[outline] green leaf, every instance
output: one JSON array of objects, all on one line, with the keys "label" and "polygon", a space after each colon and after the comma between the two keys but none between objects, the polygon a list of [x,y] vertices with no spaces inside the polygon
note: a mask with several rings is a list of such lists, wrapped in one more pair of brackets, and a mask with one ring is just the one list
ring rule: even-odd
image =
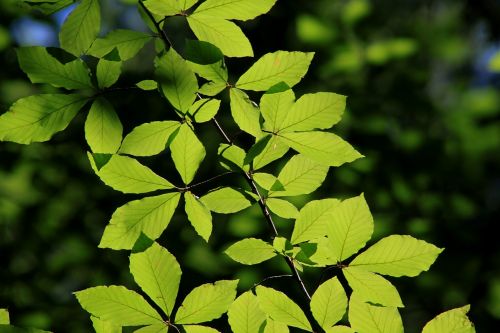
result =
[{"label": "green leaf", "polygon": [[264,91],[281,82],[285,82],[291,88],[300,81],[306,73],[314,55],[314,53],[293,52],[281,51],[276,52],[267,54],[262,57],[249,68],[239,79],[236,84],[236,87],[245,90]]},{"label": "green leaf", "polygon": [[279,216],[283,218],[289,219],[296,218],[299,213],[298,209],[291,203],[285,200],[273,198],[268,198],[267,200],[266,198],[266,203],[269,209],[274,213]]},{"label": "green leaf", "polygon": [[323,236],[327,234],[326,224],[331,220],[330,213],[339,205],[340,201],[336,199],[325,199],[321,200],[316,200],[308,202],[300,211],[298,217],[295,222],[291,240],[292,244],[296,244],[312,240]]},{"label": "green leaf", "polygon": [[265,189],[269,191],[271,188],[280,190],[284,189],[282,185],[274,175],[266,173],[258,172],[253,174],[253,178],[258,185]]},{"label": "green leaf", "polygon": [[112,105],[105,98],[98,98],[93,103],[89,111],[85,124],[85,138],[91,149],[95,153],[100,153],[113,154],[119,149],[122,139],[123,128],[121,122]]},{"label": "green leaf", "polygon": [[212,217],[210,211],[199,198],[194,195],[190,192],[185,192],[184,196],[185,200],[185,210],[189,220],[192,225],[196,231],[204,240],[208,242],[210,236],[212,231]]},{"label": "green leaf", "polygon": [[186,122],[180,126],[179,131],[173,140],[170,146],[172,157],[176,168],[185,184],[189,184],[193,179],[198,169],[206,154],[204,146]]},{"label": "green leaf", "polygon": [[345,163],[351,162],[364,156],[359,153],[349,144],[333,133],[315,131],[311,132],[281,133],[280,136],[281,141],[300,153],[320,163],[331,166],[339,166]]},{"label": "green leaf", "polygon": [[266,324],[264,329],[264,333],[289,333],[289,330],[287,325],[277,321],[275,321],[269,318],[266,319]]},{"label": "green leaf", "polygon": [[122,333],[122,329],[121,326],[114,324],[111,322],[99,319],[99,318],[92,316],[91,315],[91,320],[93,324],[93,327],[96,333]]},{"label": "green leaf", "polygon": [[130,257],[130,270],[136,282],[147,295],[169,316],[171,315],[177,295],[182,272],[180,267],[175,257],[164,248],[154,242],[145,252],[133,253]]},{"label": "green leaf", "polygon": [[213,328],[204,326],[196,325],[185,325],[183,327],[186,333],[218,333],[219,331]]},{"label": "green leaf", "polygon": [[133,326],[153,324],[157,324],[163,322],[161,316],[145,301],[143,297],[133,291],[129,290],[122,286],[97,286],[99,287],[90,288],[74,293],[80,304],[86,311],[103,320],[122,326]]},{"label": "green leaf", "polygon": [[359,255],[351,262],[350,266],[356,266],[372,272],[396,277],[403,276],[416,276],[423,271],[427,271],[437,257],[443,250],[433,245],[421,240],[419,240],[407,235],[392,235],[382,239]]},{"label": "green leaf", "polygon": [[157,15],[162,16],[173,16],[181,13],[182,9],[178,0],[145,0],[144,3],[145,7],[151,12]]},{"label": "green leaf", "polygon": [[340,320],[345,314],[347,306],[347,297],[345,291],[337,277],[334,277],[321,284],[317,289],[312,296],[310,304],[311,311],[314,317],[323,329],[326,329],[332,326]]},{"label": "green leaf", "polygon": [[370,240],[373,232],[374,226],[373,218],[366,202],[363,193],[359,196],[342,201],[331,213],[330,220],[327,224],[327,234],[332,246],[332,257],[338,261],[342,261],[348,258],[365,246],[366,242]]},{"label": "green leaf", "polygon": [[154,121],[156,122],[146,123],[135,127],[125,138],[120,148],[119,153],[127,154],[135,156],[152,156],[158,154],[165,149],[166,145],[170,141],[173,134],[180,127],[181,123],[177,121]]},{"label": "green leaf", "polygon": [[118,61],[112,61],[104,59],[100,59],[97,65],[96,74],[97,79],[98,83],[98,87],[102,89],[107,88],[111,86],[116,83],[119,78],[121,71],[122,62]]},{"label": "green leaf", "polygon": [[65,7],[70,6],[73,2],[73,0],[23,0],[24,3],[27,4],[34,9],[41,11],[44,15],[49,15],[60,10]]},{"label": "green leaf", "polygon": [[144,46],[148,42],[152,39],[152,36],[141,32],[131,30],[120,29],[109,32],[104,38],[99,38],[95,40],[88,52],[90,55],[101,58],[113,51],[115,48],[118,50],[119,56],[122,61],[125,61],[135,56]]},{"label": "green leaf", "polygon": [[476,331],[473,323],[468,319],[467,314],[470,309],[470,304],[462,307],[453,309],[442,313],[437,316],[426,324],[423,329],[421,333],[475,333]]},{"label": "green leaf", "polygon": [[249,197],[245,192],[229,187],[221,187],[208,193],[201,197],[201,201],[212,211],[217,213],[228,214],[237,212],[251,206],[253,202],[251,201]]},{"label": "green leaf", "polygon": [[354,330],[359,333],[371,333],[375,332],[392,333],[403,333],[403,327],[402,320],[397,308],[393,307],[383,307],[370,305],[364,302],[354,293],[351,296],[349,304],[349,322]]},{"label": "green leaf", "polygon": [[257,170],[278,159],[282,157],[289,150],[288,146],[283,143],[279,137],[272,135],[267,135],[258,140],[250,150],[249,150],[245,159],[245,164],[250,164],[252,162],[253,170]]},{"label": "green leaf", "polygon": [[252,102],[249,98],[247,94],[242,91],[238,89],[230,89],[230,101],[231,113],[234,120],[240,129],[248,133],[257,138],[261,138],[262,134],[260,123],[260,113],[258,109]]},{"label": "green leaf", "polygon": [[277,0],[262,0],[258,1],[252,0],[208,0],[204,2],[196,9],[195,13],[207,15],[225,19],[233,19],[245,21],[266,13],[272,8],[276,1]]},{"label": "green leaf", "polygon": [[160,190],[171,189],[175,187],[169,182],[155,173],[147,167],[141,164],[136,160],[129,157],[117,155],[113,155],[107,164],[101,168],[97,174],[104,183],[116,190],[125,193],[145,193]]},{"label": "green leaf", "polygon": [[252,265],[257,264],[270,259],[277,255],[273,247],[269,244],[259,239],[251,238],[246,238],[231,245],[225,252],[229,257],[235,261],[239,262],[246,265]]},{"label": "green leaf", "polygon": [[161,323],[163,324],[157,324],[146,326],[134,331],[133,333],[165,333],[167,329],[167,327],[165,323]]},{"label": "green leaf", "polygon": [[239,296],[231,305],[228,312],[228,320],[233,333],[251,333],[258,332],[265,319],[265,314],[260,310],[258,301],[255,295],[248,291]]},{"label": "green leaf", "polygon": [[261,310],[262,310],[275,321],[291,326],[299,328],[311,332],[313,331],[310,324],[301,308],[283,293],[274,289],[261,286],[257,286],[256,289],[257,296]]},{"label": "green leaf", "polygon": [[173,107],[183,113],[187,112],[195,100],[198,89],[198,83],[195,75],[186,62],[172,47],[166,53],[155,61],[157,79],[161,90]]},{"label": "green leaf", "polygon": [[28,76],[33,83],[47,83],[57,87],[62,87],[68,89],[84,89],[93,87],[90,78],[90,72],[87,66],[80,58],[63,64],[49,54],[46,48],[38,46],[24,47],[16,49],[20,67]]},{"label": "green leaf", "polygon": [[185,55],[189,66],[197,75],[209,81],[199,89],[199,93],[209,96],[215,96],[227,87],[228,73],[224,60],[224,56],[220,50],[215,46],[207,42],[192,40],[187,40],[186,43]]},{"label": "green leaf", "polygon": [[294,105],[295,99],[295,95],[292,89],[288,89],[281,92],[274,93],[270,92],[265,93],[261,98],[260,103],[260,109],[263,117],[265,121],[263,128],[274,133],[277,133],[279,128],[281,128],[283,122]]},{"label": "green leaf", "polygon": [[239,280],[222,280],[216,282],[213,284],[205,284],[195,288],[188,294],[177,311],[175,318],[175,323],[180,324],[195,324],[212,320],[218,318],[227,311],[229,307],[236,297],[236,288]]},{"label": "green leaf", "polygon": [[220,107],[220,100],[214,99],[200,99],[193,104],[190,108],[188,112],[193,117],[195,122],[200,123],[207,122],[211,120],[217,113]]},{"label": "green leaf", "polygon": [[356,333],[356,331],[350,327],[341,325],[337,325],[339,326],[334,326],[330,328],[326,329],[325,333]]},{"label": "green leaf", "polygon": [[61,94],[43,94],[21,98],[12,105],[8,111],[0,116],[0,141],[9,141],[24,144],[28,144],[32,142],[42,142],[47,141],[56,133],[65,129],[78,112],[84,105],[88,99],[82,96],[74,94],[65,95]]},{"label": "green leaf", "polygon": [[152,90],[156,90],[158,87],[158,85],[156,81],[152,80],[142,80],[136,84],[137,87],[143,90],[147,90],[145,91]]},{"label": "green leaf", "polygon": [[321,93],[309,94],[304,95],[297,100],[280,125],[277,127],[280,132],[299,131],[306,131],[316,129],[326,129],[330,128],[335,124],[339,122],[344,111],[346,103],[346,96],[325,92],[319,92]]},{"label": "green leaf", "polygon": [[237,171],[241,170],[248,171],[248,167],[244,165],[245,151],[241,148],[237,146],[233,145],[224,144],[220,144],[218,151],[219,156],[221,165],[225,168],[229,170]]},{"label": "green leaf", "polygon": [[349,284],[349,285],[359,298],[362,301],[389,307],[404,307],[404,306],[397,290],[390,282],[381,276],[356,267],[347,267],[342,270],[345,277]]},{"label": "green leaf", "polygon": [[249,41],[238,26],[234,23],[226,20],[206,15],[195,13],[187,17],[189,25],[195,35],[199,40],[206,41],[217,46],[227,57],[240,57],[253,56],[253,52],[252,47]]},{"label": "green leaf", "polygon": [[219,62],[224,60],[224,56],[220,49],[214,45],[210,43],[202,41],[196,40],[190,40],[186,40],[184,55],[185,53],[185,58],[188,62],[190,64],[208,65],[215,64]]},{"label": "green leaf", "polygon": [[168,225],[173,215],[178,203],[180,197],[180,193],[169,193],[163,195],[145,198],[132,201],[118,208],[114,213],[109,224],[106,227],[99,246],[100,248],[123,249],[132,249],[141,232],[153,240],[158,238]]},{"label": "green leaf", "polygon": [[94,41],[99,33],[101,21],[99,1],[97,0],[82,0],[80,4],[71,12],[63,24],[59,34],[59,39],[61,47],[67,51],[77,56],[79,56],[87,51]]},{"label": "green leaf", "polygon": [[268,195],[272,197],[287,196],[293,196],[305,194],[308,194],[316,190],[322,184],[326,177],[328,172],[329,167],[318,163],[309,158],[299,154],[292,157],[281,170],[278,176],[278,180],[284,188],[284,191],[273,191],[272,188]]},{"label": "green leaf", "polygon": [[310,243],[305,244],[316,244],[316,251],[308,257],[310,260],[320,267],[323,267],[331,265],[335,265],[338,263],[335,259],[331,257],[331,253],[333,252],[330,240],[325,237],[321,237],[310,241]]},{"label": "green leaf", "polygon": [[8,310],[6,309],[0,309],[0,325],[6,325],[10,324],[10,320]]}]

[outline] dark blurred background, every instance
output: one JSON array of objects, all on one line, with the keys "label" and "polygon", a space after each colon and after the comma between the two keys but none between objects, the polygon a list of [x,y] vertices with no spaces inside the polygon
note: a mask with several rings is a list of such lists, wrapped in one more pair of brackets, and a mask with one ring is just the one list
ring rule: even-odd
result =
[{"label": "dark blurred background", "polygon": [[[444,310],[470,303],[472,308],[470,315],[479,332],[494,332],[500,321],[500,262],[497,225],[500,219],[500,0],[429,0],[425,1],[359,0],[280,0],[269,14],[241,25],[254,46],[256,57],[279,49],[317,51],[308,75],[296,88],[297,94],[318,91],[334,91],[348,96],[348,109],[342,121],[334,130],[354,145],[366,158],[330,171],[327,179],[315,196],[294,198],[298,206],[313,198],[348,197],[364,192],[375,218],[375,240],[392,233],[409,234],[446,248],[430,270],[416,278],[390,279],[399,289],[406,307],[401,310],[407,333],[418,332],[425,322]],[[128,270],[128,252],[97,249],[102,232],[115,208],[136,197],[118,193],[102,184],[93,173],[86,158],[83,128],[85,115],[83,111],[63,133],[57,134],[50,143],[25,146],[0,142],[0,308],[9,307],[13,324],[49,329],[59,332],[90,332],[91,322],[71,293],[91,286],[103,284],[121,284],[137,289]],[[235,264],[220,252],[236,239],[250,236],[267,238],[268,233],[257,206],[232,216],[215,215],[214,232],[208,246],[193,232],[180,209],[160,240],[181,262],[184,274],[179,300],[194,286],[221,278],[236,277],[241,279],[240,288],[245,290],[269,275],[287,271],[280,260],[275,260],[256,266],[246,267]],[[16,99],[36,93],[56,91],[48,86],[31,84],[18,67],[14,48],[21,45],[57,46],[57,31],[71,7],[48,17],[23,9],[17,0],[1,0],[0,5],[0,110],[4,113]],[[110,95],[127,132],[142,122],[175,117],[166,103],[153,92]],[[115,28],[147,30],[136,10],[135,1],[102,0],[103,34]],[[152,43],[137,57],[127,62],[118,86],[130,86],[143,79],[151,78],[154,47]],[[182,51],[185,38],[192,38],[185,22],[175,17],[165,24],[175,47]],[[155,159],[141,160],[169,179],[178,180],[167,152]],[[198,128],[210,154],[216,151],[219,139],[209,124]],[[251,64],[252,59],[227,60],[235,78]],[[214,160],[206,160],[196,178],[201,181],[219,170]],[[306,269],[305,276],[310,288],[317,286],[321,271]],[[278,220],[283,235],[290,235],[290,221]],[[226,106],[218,117],[232,129]],[[268,284],[275,287],[289,286],[289,280],[276,280]],[[301,294],[293,287],[286,287],[299,298]],[[268,172],[280,168],[278,163],[270,166]],[[209,187],[199,189],[201,195]]]}]

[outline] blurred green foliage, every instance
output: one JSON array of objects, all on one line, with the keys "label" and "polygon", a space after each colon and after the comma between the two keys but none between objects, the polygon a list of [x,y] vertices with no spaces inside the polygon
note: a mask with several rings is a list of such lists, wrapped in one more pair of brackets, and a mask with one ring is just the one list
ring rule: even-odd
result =
[{"label": "blurred green foliage", "polygon": [[[416,279],[395,281],[406,305],[402,312],[408,332],[417,332],[424,322],[446,309],[472,303],[471,317],[479,331],[493,331],[500,316],[500,252],[494,227],[500,215],[500,65],[499,36],[500,3],[492,1],[439,0],[433,1],[348,0],[282,1],[268,15],[242,25],[255,46],[256,56],[279,49],[317,51],[309,76],[297,89],[305,91],[334,91],[348,96],[348,112],[336,129],[367,158],[331,171],[318,196],[348,197],[364,192],[375,218],[375,239],[392,233],[411,234],[446,249],[431,270]],[[130,199],[116,193],[98,181],[87,162],[83,137],[83,116],[79,116],[64,133],[57,135],[50,143],[25,146],[4,143],[0,144],[0,252],[4,260],[0,276],[0,307],[9,307],[12,323],[64,332],[89,332],[90,322],[70,292],[101,284],[122,284],[133,289],[126,252],[97,249],[101,234],[114,209]],[[280,260],[272,260],[256,267],[242,267],[229,260],[221,251],[240,237],[265,236],[266,227],[256,206],[228,218],[220,215],[215,217],[214,233],[208,247],[190,228],[186,228],[181,213],[172,223],[162,240],[183,265],[184,277],[191,273],[193,281],[182,281],[181,293],[205,280],[233,276],[241,279],[240,287],[247,289],[284,265]],[[13,38],[16,22],[26,17],[56,26],[56,20],[25,11],[14,1],[0,2],[0,57],[3,69],[0,73],[0,103],[3,113],[17,98],[52,89],[42,85],[32,85],[18,68],[14,48],[20,41]],[[115,95],[116,102],[127,131],[143,121],[162,119],[166,108],[164,102],[143,92],[137,95]],[[107,1],[107,30],[138,22],[133,1]],[[121,83],[124,87],[152,76],[152,70],[141,59],[155,56],[152,44],[141,55],[127,62]],[[174,43],[182,44],[187,35],[185,27],[175,18],[165,23]],[[227,63],[237,73],[249,66],[247,60],[232,60]],[[320,279],[319,275],[306,269],[305,278],[312,287]],[[216,150],[218,142],[202,134],[208,150]],[[279,228],[291,231],[286,220],[278,220]],[[168,174],[173,167],[158,164],[158,169]],[[296,203],[299,207],[310,198],[298,197]],[[201,168],[216,167],[209,160]],[[276,280],[276,286],[287,280]]]}]

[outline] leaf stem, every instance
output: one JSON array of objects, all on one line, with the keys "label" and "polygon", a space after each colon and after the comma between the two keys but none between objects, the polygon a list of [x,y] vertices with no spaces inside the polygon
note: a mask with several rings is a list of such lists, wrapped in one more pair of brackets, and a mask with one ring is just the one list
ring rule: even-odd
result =
[{"label": "leaf stem", "polygon": [[165,32],[160,26],[160,22],[164,22],[165,18],[158,22],[156,20],[153,15],[147,8],[144,4],[142,0],[139,0],[139,4],[147,15],[155,27],[160,37],[163,41],[167,48],[167,49],[174,46],[173,45],[168,36]]}]

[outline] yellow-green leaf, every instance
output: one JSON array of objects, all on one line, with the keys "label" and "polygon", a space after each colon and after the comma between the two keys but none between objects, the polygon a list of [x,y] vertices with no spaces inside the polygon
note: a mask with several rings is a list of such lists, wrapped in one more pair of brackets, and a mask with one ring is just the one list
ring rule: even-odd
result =
[{"label": "yellow-green leaf", "polygon": [[146,123],[135,127],[125,138],[120,148],[119,153],[127,154],[135,156],[150,156],[158,154],[164,150],[172,135],[180,127],[181,123],[177,121],[154,121],[156,122]]},{"label": "yellow-green leaf", "polygon": [[248,133],[257,138],[261,138],[262,134],[260,123],[260,113],[258,109],[249,98],[247,94],[242,91],[234,88],[230,90],[230,103],[231,113],[234,120],[238,125],[240,129]]},{"label": "yellow-green leaf", "polygon": [[88,52],[90,55],[101,58],[113,51],[116,48],[118,52],[119,56],[122,61],[125,61],[135,56],[143,47],[146,43],[152,39],[152,36],[141,32],[130,30],[118,29],[110,32],[103,38],[99,38],[95,40]]},{"label": "yellow-green leaf", "polygon": [[340,320],[345,314],[347,306],[347,297],[345,291],[337,277],[334,277],[321,284],[314,293],[311,298],[310,306],[313,316],[323,329],[326,329],[332,326]]},{"label": "yellow-green leaf", "polygon": [[252,205],[252,201],[250,196],[246,193],[240,190],[228,187],[223,187],[212,191],[201,197],[201,200],[211,211],[224,214],[234,213],[242,210]]},{"label": "yellow-green leaf", "polygon": [[85,124],[85,138],[93,153],[101,153],[112,154],[116,153],[120,146],[122,139],[123,128],[121,122],[112,105],[105,98],[98,98],[93,103],[89,111]]},{"label": "yellow-green leaf", "polygon": [[228,311],[228,320],[233,333],[250,333],[259,332],[259,329],[265,320],[265,314],[260,309],[256,296],[249,291],[247,291],[239,296],[231,305]]},{"label": "yellow-green leaf", "polygon": [[476,331],[473,323],[468,319],[467,314],[470,309],[470,304],[462,307],[446,311],[440,314],[426,324],[423,329],[421,333],[475,333]]},{"label": "yellow-green leaf", "polygon": [[277,0],[207,0],[200,5],[194,13],[212,16],[224,19],[249,20],[266,13],[271,9]]},{"label": "yellow-green leaf", "polygon": [[401,317],[396,307],[384,307],[371,305],[362,301],[354,292],[350,298],[348,315],[350,324],[355,331],[359,333],[372,333],[376,332],[391,333],[403,333],[403,326]]},{"label": "yellow-green leaf", "polygon": [[273,246],[259,239],[251,238],[246,238],[231,245],[225,252],[226,254],[234,260],[243,264],[250,265],[257,264],[270,259],[277,255],[273,247]]},{"label": "yellow-green leaf", "polygon": [[67,51],[77,56],[79,56],[87,51],[94,41],[99,33],[101,20],[99,1],[97,0],[82,0],[80,4],[69,14],[62,26],[59,35],[60,46]]},{"label": "yellow-green leaf", "polygon": [[340,201],[336,199],[324,199],[322,200],[316,200],[308,202],[300,211],[298,216],[295,222],[293,232],[291,238],[291,243],[296,244],[312,240],[325,236],[327,232],[326,225],[331,220],[330,213],[339,205]]},{"label": "yellow-green leaf", "polygon": [[185,210],[189,220],[192,225],[196,231],[207,243],[212,232],[212,217],[210,211],[201,200],[190,192],[185,192],[184,196],[185,200]]},{"label": "yellow-green leaf", "polygon": [[177,134],[173,140],[170,146],[172,157],[176,168],[185,184],[189,184],[193,179],[198,169],[206,154],[205,149],[202,143],[187,123],[181,125]]}]

